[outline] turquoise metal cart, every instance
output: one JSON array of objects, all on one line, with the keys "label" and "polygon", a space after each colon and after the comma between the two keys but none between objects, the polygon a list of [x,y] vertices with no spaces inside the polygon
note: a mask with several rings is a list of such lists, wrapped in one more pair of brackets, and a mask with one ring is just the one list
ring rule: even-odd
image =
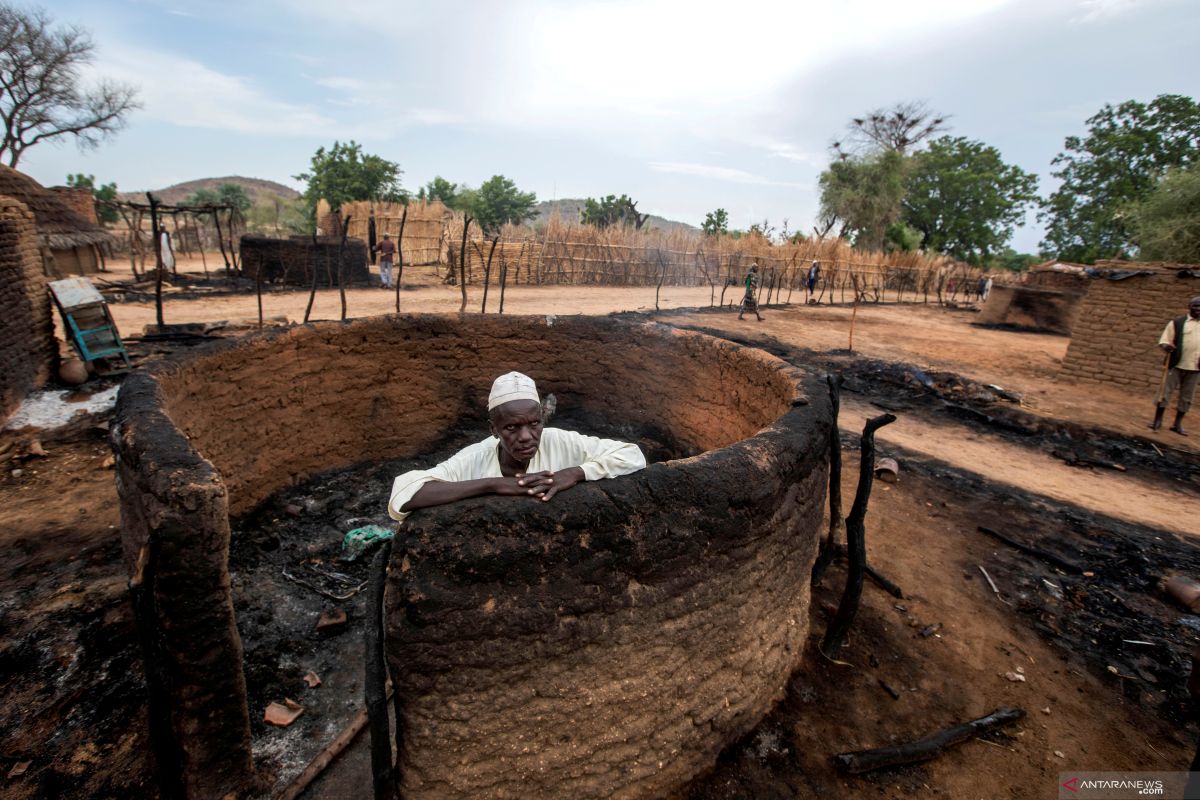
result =
[{"label": "turquoise metal cart", "polygon": [[[120,358],[126,370],[132,368],[127,351],[121,339],[104,298],[87,278],[76,277],[49,282],[49,289],[62,318],[72,344],[82,360],[88,363],[104,360]],[[97,365],[97,371],[112,373],[113,369],[100,369],[107,364]]]}]

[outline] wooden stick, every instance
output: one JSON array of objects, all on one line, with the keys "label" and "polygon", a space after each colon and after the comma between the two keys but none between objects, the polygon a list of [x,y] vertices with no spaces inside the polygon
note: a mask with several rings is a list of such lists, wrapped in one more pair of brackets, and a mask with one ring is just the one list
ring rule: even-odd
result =
[{"label": "wooden stick", "polygon": [[1019,720],[1025,716],[1021,708],[1004,707],[995,710],[986,716],[948,728],[913,742],[867,750],[839,754],[834,757],[835,765],[844,773],[857,774],[887,767],[928,761],[941,755],[949,748],[982,734]]},{"label": "wooden stick", "polygon": [[979,570],[984,576],[992,591],[1000,598],[1001,594],[997,586],[990,575],[982,565],[977,565]]},{"label": "wooden stick", "polygon": [[977,530],[1002,542],[1019,551],[1038,558],[1066,572],[1073,574],[1081,574],[1084,570],[1078,565],[1054,554],[1023,543],[1001,533],[984,526],[978,526]]},{"label": "wooden stick", "polygon": [[391,732],[386,693],[387,677],[384,653],[384,628],[383,611],[385,584],[392,547],[392,540],[386,540],[373,560],[366,604],[368,617],[364,625],[365,669],[364,693],[369,723],[371,762],[375,800],[384,800],[395,795],[396,775],[392,760]]},{"label": "wooden stick", "polygon": [[833,660],[844,643],[857,612],[861,596],[866,564],[865,531],[865,518],[874,477],[874,437],[877,429],[895,421],[896,417],[891,414],[884,414],[866,421],[861,438],[859,480],[854,502],[846,523],[848,558],[847,580],[837,611],[822,642],[821,650],[826,657]]},{"label": "wooden stick", "polygon": [[459,311],[460,314],[465,312],[467,303],[466,280],[465,268],[466,256],[466,246],[469,226],[473,219],[470,215],[464,215],[464,224],[460,252],[459,278],[461,294],[461,303]]},{"label": "wooden stick", "polygon": [[395,307],[396,313],[400,313],[400,295],[403,273],[404,264],[403,251],[403,239],[408,210],[408,206],[406,203],[400,219],[399,229],[396,246],[397,265],[398,271],[396,278],[395,289]]},{"label": "wooden stick", "polygon": [[347,320],[347,304],[345,286],[344,263],[344,249],[346,245],[348,234],[349,224],[351,220],[351,215],[347,215],[344,220],[342,227],[342,232],[337,253],[337,268],[339,291],[341,306],[341,321]]},{"label": "wooden stick", "polygon": [[317,244],[317,234],[316,221],[314,218],[314,227],[312,235],[312,246],[306,259],[312,271],[312,281],[309,295],[302,323],[306,324],[309,320],[315,297],[315,293],[317,289],[318,275],[316,264],[312,262],[311,256],[316,252]]},{"label": "wooden stick", "polygon": [[841,494],[841,445],[838,421],[840,409],[840,394],[843,376],[830,374],[826,376],[831,405],[832,423],[829,445],[829,481],[828,485],[829,525],[827,536],[820,550],[812,571],[812,585],[819,583],[834,557],[837,540],[837,531],[842,521]]},{"label": "wooden stick", "polygon": [[164,324],[162,297],[163,265],[161,246],[161,237],[158,230],[158,200],[148,191],[147,196],[150,203],[152,230],[156,267],[156,275],[155,296],[157,325],[161,328]]}]

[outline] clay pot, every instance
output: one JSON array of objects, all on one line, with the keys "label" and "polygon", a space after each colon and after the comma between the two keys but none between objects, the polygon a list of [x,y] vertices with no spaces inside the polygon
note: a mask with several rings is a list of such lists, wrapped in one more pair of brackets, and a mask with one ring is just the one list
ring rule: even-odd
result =
[{"label": "clay pot", "polygon": [[59,377],[62,382],[69,385],[79,385],[85,383],[88,379],[88,372],[87,367],[81,359],[74,358],[63,360],[59,370]]},{"label": "clay pot", "polygon": [[894,459],[885,457],[877,460],[875,467],[875,475],[881,480],[888,483],[894,483],[898,480],[899,468],[898,462]]}]

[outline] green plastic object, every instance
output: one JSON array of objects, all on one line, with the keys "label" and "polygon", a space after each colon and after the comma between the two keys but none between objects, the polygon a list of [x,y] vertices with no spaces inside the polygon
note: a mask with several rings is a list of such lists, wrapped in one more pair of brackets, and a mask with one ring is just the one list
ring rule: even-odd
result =
[{"label": "green plastic object", "polygon": [[366,552],[381,542],[394,537],[395,532],[378,525],[370,525],[350,530],[345,536],[342,543],[342,552],[341,559],[347,561],[354,561]]}]

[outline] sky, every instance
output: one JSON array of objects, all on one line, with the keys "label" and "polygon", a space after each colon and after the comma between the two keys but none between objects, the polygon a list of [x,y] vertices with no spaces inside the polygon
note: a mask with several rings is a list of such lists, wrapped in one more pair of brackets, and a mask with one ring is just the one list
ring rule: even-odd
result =
[{"label": "sky", "polygon": [[[436,176],[475,186],[498,173],[542,199],[629,194],[644,211],[698,226],[716,208],[726,208],[732,228],[767,220],[778,229],[811,230],[819,207],[818,178],[851,117],[903,101],[919,101],[950,117],[951,133],[995,146],[1005,160],[1039,176],[1042,196],[1056,188],[1050,161],[1102,106],[1169,93],[1200,96],[1200,2],[1185,0],[797,0],[787,2],[675,0],[390,2],[386,0],[205,0],[56,0],[40,5],[58,21],[88,28],[97,48],[87,79],[112,78],[139,86],[142,105],[115,138],[82,153],[73,143],[29,149],[18,167],[45,185],[63,184],[68,174],[84,172],[125,191],[155,189],[197,178],[237,175],[269,179],[303,190],[293,176],[306,170],[316,148],[351,139],[401,166],[403,187],[412,191]],[[1032,212],[1011,243],[1020,251],[1036,252],[1042,232]]]}]

